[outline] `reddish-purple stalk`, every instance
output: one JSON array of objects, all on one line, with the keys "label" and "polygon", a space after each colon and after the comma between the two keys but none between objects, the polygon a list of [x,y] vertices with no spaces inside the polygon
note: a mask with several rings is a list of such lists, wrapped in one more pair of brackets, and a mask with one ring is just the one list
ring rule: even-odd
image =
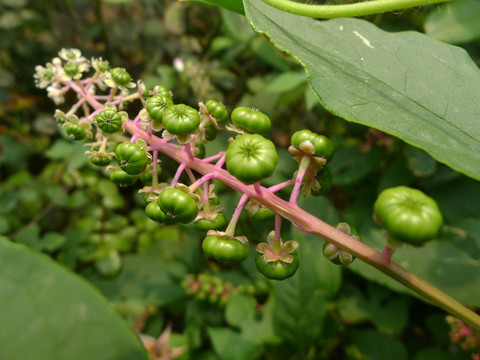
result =
[{"label": "reddish-purple stalk", "polygon": [[[414,275],[390,260],[390,257],[383,254],[331,226],[297,206],[296,201],[288,202],[276,196],[272,190],[264,187],[259,183],[252,185],[247,185],[238,180],[222,167],[224,156],[214,165],[200,159],[188,156],[187,151],[179,151],[179,147],[164,140],[142,129],[129,119],[123,126],[132,135],[132,139],[140,138],[147,142],[150,147],[177,161],[180,165],[172,185],[177,181],[183,171],[187,172],[192,182],[196,181],[191,169],[203,175],[212,174],[208,175],[222,182],[243,195],[238,205],[233,218],[227,229],[234,227],[239,214],[248,199],[253,200],[273,211],[279,217],[287,219],[302,231],[316,235],[345,250],[384,273],[463,321],[480,330],[480,316],[464,306],[438,289]],[[88,103],[97,111],[103,108],[103,104],[99,103],[96,99],[73,82],[68,82],[72,89],[83,96]],[[110,99],[114,98],[116,89],[112,89]]]},{"label": "reddish-purple stalk", "polygon": [[184,152],[178,151],[178,147],[171,144],[164,143],[161,139],[142,130],[131,121],[127,121],[124,125],[125,129],[133,135],[137,135],[151,145],[156,147],[159,151],[186,167],[204,175],[209,174],[216,179],[242,194],[244,199],[251,199],[268,208],[280,216],[288,220],[301,230],[318,236],[345,250],[391,277],[448,312],[480,330],[480,316],[479,316],[436,288],[412,274],[374,249],[329,225],[301,208],[278,197],[269,189],[258,184],[252,185],[247,185],[238,180],[224,169],[195,158],[189,159]]},{"label": "reddish-purple stalk", "polygon": [[295,178],[294,188],[293,189],[289,201],[292,205],[297,206],[297,203],[303,179],[308,168],[310,164],[310,159],[308,156],[304,156],[300,162],[299,167],[299,169]]},{"label": "reddish-purple stalk", "polygon": [[239,201],[225,232],[227,235],[234,236],[235,228],[241,213],[245,205],[249,198],[246,194],[243,194]]}]

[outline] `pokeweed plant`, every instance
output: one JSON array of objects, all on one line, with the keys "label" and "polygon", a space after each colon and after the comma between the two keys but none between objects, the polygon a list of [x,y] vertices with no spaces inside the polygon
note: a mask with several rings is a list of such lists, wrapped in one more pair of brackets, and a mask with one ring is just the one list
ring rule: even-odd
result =
[{"label": "pokeweed plant", "polygon": [[[335,263],[348,265],[356,258],[363,260],[473,327],[480,328],[480,317],[438,289],[405,270],[391,260],[394,249],[403,243],[417,245],[435,237],[442,223],[442,217],[434,200],[417,190],[403,187],[390,189],[381,194],[375,206],[375,219],[386,229],[388,241],[383,252],[379,252],[363,243],[356,230],[345,222],[333,227],[299,207],[298,198],[324,194],[331,185],[331,172],[328,165],[334,155],[334,148],[330,140],[324,136],[307,130],[300,130],[292,135],[289,150],[298,164],[298,169],[290,180],[268,187],[262,186],[262,181],[272,175],[276,167],[278,157],[274,143],[264,137],[270,126],[270,119],[258,109],[234,108],[230,124],[227,109],[214,99],[199,103],[197,109],[185,104],[175,104],[173,94],[161,85],[149,91],[141,80],[134,83],[129,73],[123,68],[110,69],[108,62],[102,59],[86,59],[78,49],[62,49],[57,57],[47,64],[36,68],[35,80],[38,87],[47,89],[48,95],[59,105],[63,103],[67,92],[74,92],[78,100],[65,112],[57,109],[55,116],[58,123],[73,140],[87,139],[91,150],[87,152],[93,165],[106,167],[112,181],[122,186],[133,185],[139,177],[150,178],[151,184],[140,189],[147,203],[145,213],[150,219],[167,224],[194,223],[198,229],[206,232],[202,247],[206,256],[219,261],[238,262],[248,257],[250,248],[246,237],[236,232],[236,225],[240,215],[249,200],[274,214],[275,222],[266,242],[259,243],[256,248],[255,262],[259,272],[269,279],[282,280],[294,275],[301,262],[297,253],[298,243],[293,240],[283,241],[282,236],[282,221],[286,220],[302,231],[318,236],[329,243],[324,250],[324,255]],[[227,224],[212,183],[214,179],[242,194],[232,217]],[[205,158],[205,148],[218,132],[227,130],[231,135],[227,149]],[[160,154],[178,162],[178,168],[170,183],[159,183]],[[289,199],[285,200],[275,193],[292,186]],[[132,102],[139,102],[141,110],[135,113],[126,111]],[[107,146],[116,145],[115,152],[107,152]],[[186,177],[188,184],[179,182]],[[418,229],[427,229],[419,235]],[[74,126],[76,131],[68,131]]]}]

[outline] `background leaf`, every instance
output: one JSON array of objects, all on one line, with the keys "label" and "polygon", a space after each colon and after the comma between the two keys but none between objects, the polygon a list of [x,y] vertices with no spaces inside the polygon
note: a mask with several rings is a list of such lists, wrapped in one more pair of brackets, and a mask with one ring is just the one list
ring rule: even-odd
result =
[{"label": "background leaf", "polygon": [[[466,252],[461,249],[452,241],[444,239],[439,239],[428,243],[421,248],[405,245],[396,250],[393,256],[393,260],[404,268],[440,289],[465,305],[476,307],[480,306],[480,260],[473,258]],[[409,290],[389,277],[360,261],[356,261],[347,268],[370,280],[384,285],[396,291],[412,294]],[[373,229],[362,237],[365,243],[379,250],[384,247],[383,230]]]},{"label": "background leaf", "polygon": [[276,47],[291,54],[306,68],[310,84],[324,107],[332,113],[345,119],[384,131],[426,151],[439,161],[476,179],[480,179],[480,167],[478,161],[480,154],[480,104],[477,100],[480,96],[480,71],[463,49],[435,41],[427,36],[416,32],[388,33],[379,29],[367,21],[355,19],[338,19],[323,21],[297,16],[274,9],[260,0],[245,0],[246,16],[256,31],[267,35]]},{"label": "background leaf", "polygon": [[0,301],[2,312],[0,319],[0,359],[36,359],[40,360],[71,359],[116,359],[120,360],[141,359],[148,359],[147,353],[132,331],[128,329],[124,321],[119,318],[110,307],[107,301],[85,281],[61,267],[45,256],[37,254],[22,246],[15,245],[4,239],[0,239],[0,261],[2,268],[0,279]]},{"label": "background leaf", "polygon": [[305,351],[317,341],[323,330],[325,320],[328,309],[328,301],[338,290],[341,280],[341,269],[337,267],[331,267],[328,261],[322,256],[321,243],[318,239],[311,241],[303,240],[300,231],[295,230],[295,238],[300,244],[298,249],[300,266],[295,275],[288,279],[281,281],[272,281],[275,304],[274,323],[276,327],[276,333],[293,344],[300,352]]},{"label": "background leaf", "polygon": [[426,19],[424,27],[427,35],[439,40],[454,44],[466,43],[474,40],[480,38],[480,2],[473,0],[461,0],[439,6],[432,10]]}]

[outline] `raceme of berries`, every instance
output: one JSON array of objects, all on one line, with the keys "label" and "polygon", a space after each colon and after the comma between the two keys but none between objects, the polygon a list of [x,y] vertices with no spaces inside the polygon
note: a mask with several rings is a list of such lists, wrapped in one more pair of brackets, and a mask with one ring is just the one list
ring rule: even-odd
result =
[{"label": "raceme of berries", "polygon": [[[167,88],[159,85],[148,91],[142,81],[133,82],[129,73],[123,68],[109,69],[108,62],[100,59],[86,60],[76,48],[72,59],[62,50],[60,57],[43,67],[36,67],[35,82],[40,88],[50,88],[49,96],[59,104],[67,91],[76,92],[83,106],[74,105],[65,112],[57,110],[54,116],[69,136],[76,140],[88,139],[92,150],[88,152],[91,163],[108,171],[111,181],[123,187],[135,184],[140,177],[146,202],[145,215],[162,226],[174,224],[190,224],[204,234],[201,247],[206,257],[214,261],[234,263],[242,261],[253,254],[258,271],[268,279],[281,280],[294,276],[300,264],[296,241],[282,241],[282,217],[291,220],[293,215],[302,211],[296,202],[300,196],[324,196],[333,185],[333,178],[330,166],[334,153],[333,143],[326,137],[308,130],[299,130],[292,135],[289,150],[298,164],[298,169],[289,180],[266,188],[261,182],[273,174],[279,160],[275,144],[266,138],[271,127],[270,117],[258,110],[247,107],[235,107],[230,114],[223,104],[213,99],[198,103],[198,109],[190,104],[174,104],[173,95]],[[400,241],[419,244],[437,234],[442,218],[433,200],[410,189],[397,188],[381,194],[375,205],[375,218],[387,231],[390,237]],[[276,220],[266,242],[256,239],[256,251],[250,251],[251,244],[244,235],[235,233],[240,214],[247,210],[253,221]],[[220,181],[240,193],[240,199],[231,218],[227,219],[222,212],[221,199],[215,192],[212,180]],[[356,257],[348,249],[327,242],[323,253],[335,263],[348,264]],[[159,183],[161,157],[170,157],[178,163],[178,167],[168,183]],[[221,131],[228,132],[230,138],[222,151],[206,156],[209,142]],[[353,240],[360,240],[355,228],[341,222],[334,231],[346,233]],[[291,186],[290,198],[285,200],[274,193]],[[139,103],[133,108],[142,110],[136,113],[127,107],[132,102]],[[305,215],[298,215],[300,223],[312,218]],[[308,227],[295,223],[298,228],[305,231],[312,231]],[[88,71],[92,71],[95,76],[88,77]],[[162,174],[162,178],[168,178],[168,174]],[[106,149],[115,149],[113,154]]]}]

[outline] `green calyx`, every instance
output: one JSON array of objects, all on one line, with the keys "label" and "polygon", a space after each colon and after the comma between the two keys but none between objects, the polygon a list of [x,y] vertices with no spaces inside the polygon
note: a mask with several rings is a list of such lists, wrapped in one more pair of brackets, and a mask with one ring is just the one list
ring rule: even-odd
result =
[{"label": "green calyx", "polygon": [[[325,257],[333,263],[337,265],[349,265],[355,260],[355,256],[347,251],[331,243],[326,242],[323,246],[323,253]],[[357,240],[362,242],[362,240],[356,229],[344,222],[342,222],[338,224],[337,223],[336,228]]]}]

